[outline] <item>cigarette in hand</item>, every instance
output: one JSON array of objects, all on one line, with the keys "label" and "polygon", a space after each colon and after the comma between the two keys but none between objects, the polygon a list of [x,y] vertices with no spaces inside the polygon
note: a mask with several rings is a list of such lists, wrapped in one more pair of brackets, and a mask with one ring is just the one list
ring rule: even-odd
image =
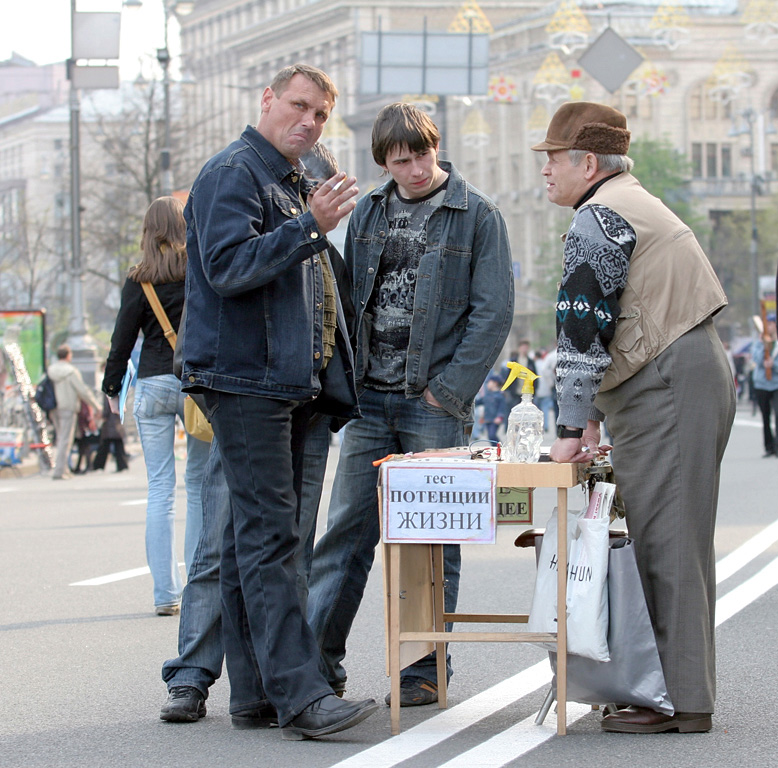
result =
[{"label": "cigarette in hand", "polygon": [[340,180],[337,184],[331,186],[332,191],[337,191],[341,186],[345,180],[345,176],[344,178]]}]

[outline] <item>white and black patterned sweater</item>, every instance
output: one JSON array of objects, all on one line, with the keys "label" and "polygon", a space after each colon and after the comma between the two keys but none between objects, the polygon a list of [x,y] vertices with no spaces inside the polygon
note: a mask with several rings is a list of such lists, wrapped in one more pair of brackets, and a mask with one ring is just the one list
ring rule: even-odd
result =
[{"label": "white and black patterned sweater", "polygon": [[557,393],[560,412],[558,422],[568,427],[586,427],[588,419],[601,417],[592,404],[611,360],[608,347],[613,337],[620,310],[619,299],[626,285],[631,255],[636,243],[636,234],[628,222],[611,209],[601,205],[593,204],[581,207],[576,212],[569,228],[564,248],[564,270],[556,306],[556,320],[558,347],[556,378]]}]

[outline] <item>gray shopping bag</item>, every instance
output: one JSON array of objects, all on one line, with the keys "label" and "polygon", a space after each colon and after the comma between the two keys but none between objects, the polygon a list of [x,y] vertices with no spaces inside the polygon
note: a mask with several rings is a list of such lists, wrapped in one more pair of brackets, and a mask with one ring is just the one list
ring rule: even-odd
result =
[{"label": "gray shopping bag", "polygon": [[[608,561],[609,621],[608,640],[611,661],[603,662],[567,654],[567,699],[581,703],[605,705],[611,703],[635,705],[650,708],[669,715],[674,715],[674,708],[669,698],[635,557],[635,542],[628,538],[614,540],[610,547]],[[556,672],[556,653],[549,653],[552,669]],[[551,686],[556,689],[556,676]]]}]

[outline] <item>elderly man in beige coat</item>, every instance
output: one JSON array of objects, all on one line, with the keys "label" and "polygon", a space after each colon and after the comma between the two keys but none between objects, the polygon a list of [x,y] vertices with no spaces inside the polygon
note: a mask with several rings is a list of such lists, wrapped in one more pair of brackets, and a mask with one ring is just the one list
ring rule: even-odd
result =
[{"label": "elderly man in beige coat", "polygon": [[557,388],[559,411],[557,439],[550,450],[554,461],[587,461],[600,450],[600,423],[605,417],[613,442],[613,464],[625,504],[628,529],[635,541],[637,561],[669,693],[675,709],[673,716],[639,706],[628,706],[602,719],[603,730],[631,733],[699,732],[711,729],[715,695],[715,560],[713,544],[721,463],[735,413],[734,380],[711,318],[728,303],[717,277],[691,230],[631,175],[632,161],[627,155],[630,138],[624,115],[605,104],[578,102],[562,105],[551,120],[545,141],[531,148],[548,156],[542,171],[549,201],[575,210],[564,244],[564,270],[557,301]]},{"label": "elderly man in beige coat", "polygon": [[48,370],[48,376],[54,384],[57,406],[54,416],[57,438],[57,448],[53,479],[68,479],[72,476],[68,468],[68,458],[73,444],[76,421],[81,401],[85,402],[99,412],[100,407],[93,393],[89,390],[77,368],[72,363],[72,349],[64,343],[57,349],[57,361],[51,364]]}]

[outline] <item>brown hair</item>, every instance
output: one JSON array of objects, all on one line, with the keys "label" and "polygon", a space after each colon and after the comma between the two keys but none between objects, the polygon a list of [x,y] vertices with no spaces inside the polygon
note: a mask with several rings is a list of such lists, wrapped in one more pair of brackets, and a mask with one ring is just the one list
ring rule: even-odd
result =
[{"label": "brown hair", "polygon": [[155,284],[178,282],[185,279],[187,258],[186,249],[186,227],[183,215],[183,202],[173,197],[161,197],[153,201],[145,215],[141,243],[142,261],[130,270],[128,277],[137,282],[148,282]]},{"label": "brown hair", "polygon": [[427,113],[410,103],[398,102],[383,107],[379,112],[374,123],[372,133],[372,152],[375,163],[385,167],[387,154],[397,147],[406,147],[414,153],[437,147],[441,138],[439,130]]},{"label": "brown hair", "polygon": [[318,88],[332,97],[333,102],[337,99],[338,95],[337,89],[328,75],[318,68],[308,65],[299,63],[282,68],[275,76],[269,87],[277,98],[281,96],[294,76],[299,74],[305,77],[315,84]]}]

